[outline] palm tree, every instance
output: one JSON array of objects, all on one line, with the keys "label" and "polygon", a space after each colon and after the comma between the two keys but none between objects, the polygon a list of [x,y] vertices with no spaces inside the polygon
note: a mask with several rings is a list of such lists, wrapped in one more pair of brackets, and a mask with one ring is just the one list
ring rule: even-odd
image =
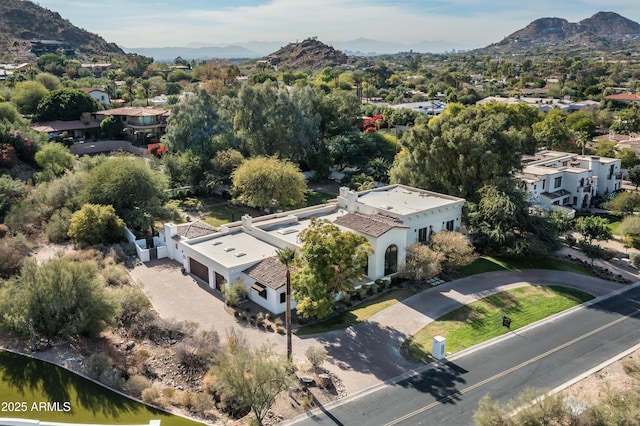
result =
[{"label": "palm tree", "polygon": [[590,136],[588,132],[584,131],[578,131],[576,135],[576,139],[575,143],[577,147],[581,148],[582,152],[582,155],[585,155],[585,148],[587,144],[590,140]]},{"label": "palm tree", "polygon": [[148,107],[149,103],[149,97],[150,93],[151,83],[149,80],[143,80],[140,84],[144,91],[146,100],[146,104]]},{"label": "palm tree", "polygon": [[295,250],[288,247],[287,248],[276,250],[279,261],[286,267],[286,288],[285,292],[286,296],[285,305],[285,322],[287,337],[287,359],[291,362],[292,354],[291,325],[291,291],[290,272],[290,268],[295,258]]},{"label": "palm tree", "polygon": [[128,96],[129,94],[130,105],[132,105],[134,97],[134,88],[137,82],[136,82],[135,78],[131,77],[127,77],[125,80],[125,85]]}]

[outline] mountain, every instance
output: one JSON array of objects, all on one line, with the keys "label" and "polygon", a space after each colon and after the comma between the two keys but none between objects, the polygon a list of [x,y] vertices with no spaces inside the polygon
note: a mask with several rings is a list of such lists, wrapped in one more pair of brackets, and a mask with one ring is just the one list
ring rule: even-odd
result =
[{"label": "mountain", "polygon": [[596,50],[618,48],[622,48],[630,42],[640,44],[640,24],[613,12],[599,12],[594,15],[577,23],[571,23],[565,19],[554,17],[537,19],[525,27],[511,34],[498,43],[493,44],[483,49],[491,52],[514,53],[525,50],[550,48],[556,50],[568,50],[585,49]]},{"label": "mountain", "polygon": [[342,52],[312,37],[304,40],[302,42],[290,43],[276,51],[266,56],[263,60],[268,62],[280,70],[315,70],[323,68],[327,66],[347,64],[351,61],[348,56]]},{"label": "mountain", "polygon": [[[0,54],[7,52],[14,51],[14,42],[18,40],[18,47],[20,55],[29,56],[30,40],[53,40],[66,43],[71,47],[80,58],[88,58],[93,56],[103,57],[113,55],[124,55],[123,51],[114,43],[109,43],[99,36],[75,26],[55,12],[40,6],[28,0],[0,0]],[[13,52],[11,56],[16,56]]]}]

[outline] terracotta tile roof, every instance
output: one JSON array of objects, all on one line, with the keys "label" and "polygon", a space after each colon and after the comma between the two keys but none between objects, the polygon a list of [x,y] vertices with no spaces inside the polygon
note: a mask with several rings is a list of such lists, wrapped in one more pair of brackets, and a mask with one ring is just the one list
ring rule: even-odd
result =
[{"label": "terracotta tile roof", "polygon": [[408,228],[397,220],[380,215],[364,214],[356,212],[352,212],[339,217],[333,222],[336,224],[362,233],[374,237],[378,237],[395,227]]},{"label": "terracotta tile roof", "polygon": [[610,99],[624,101],[629,101],[640,102],[640,96],[636,94],[628,93],[621,93],[623,94],[618,94],[610,95],[605,97],[606,99]]},{"label": "terracotta tile roof", "polygon": [[137,117],[152,116],[165,115],[169,113],[169,110],[151,108],[151,107],[128,107],[124,107],[100,111],[95,112],[98,115],[105,115],[103,116],[112,115],[120,116]]},{"label": "terracotta tile roof", "polygon": [[200,221],[196,221],[194,222],[178,225],[177,226],[177,235],[186,239],[191,239],[200,237],[212,234],[218,232],[217,228],[214,227],[204,222]]},{"label": "terracotta tile roof", "polygon": [[266,258],[253,266],[244,271],[248,276],[254,279],[258,282],[272,289],[277,290],[286,285],[286,268],[279,260],[276,256]]}]

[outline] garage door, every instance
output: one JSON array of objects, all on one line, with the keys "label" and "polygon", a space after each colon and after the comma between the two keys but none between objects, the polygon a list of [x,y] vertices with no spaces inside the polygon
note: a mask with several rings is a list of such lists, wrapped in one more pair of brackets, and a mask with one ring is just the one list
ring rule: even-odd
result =
[{"label": "garage door", "polygon": [[190,270],[192,274],[208,283],[209,283],[209,274],[208,267],[190,257]]}]

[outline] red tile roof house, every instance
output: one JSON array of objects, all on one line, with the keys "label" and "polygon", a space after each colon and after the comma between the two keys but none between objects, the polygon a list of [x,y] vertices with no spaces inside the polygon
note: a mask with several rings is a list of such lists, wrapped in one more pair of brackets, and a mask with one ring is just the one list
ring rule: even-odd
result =
[{"label": "red tile roof house", "polygon": [[78,120],[64,121],[60,120],[45,122],[39,122],[33,123],[30,127],[36,131],[48,134],[50,139],[55,139],[62,138],[64,142],[70,143],[97,139],[100,129],[100,120],[94,119],[88,120]]},{"label": "red tile roof house", "polygon": [[621,94],[617,94],[606,96],[605,99],[615,100],[624,102],[635,103],[640,103],[640,95],[639,95],[632,93],[619,93]]},{"label": "red tile roof house", "polygon": [[128,140],[137,144],[146,144],[156,142],[165,134],[167,119],[170,113],[169,110],[160,109],[149,107],[127,107],[118,108],[95,112],[96,118],[100,121],[109,116],[113,116],[120,120],[123,124],[125,133]]},{"label": "red tile roof house", "polygon": [[182,224],[166,223],[160,234],[156,248],[158,257],[168,257],[182,264],[186,271],[206,283],[211,289],[221,291],[226,285],[239,279],[244,282],[251,300],[276,315],[285,311],[285,269],[277,260],[275,251],[286,247],[300,249],[299,233],[306,228],[314,217],[327,219],[343,230],[364,236],[374,249],[374,253],[369,257],[364,283],[380,279],[388,279],[397,273],[404,263],[408,246],[417,242],[427,242],[434,232],[459,229],[464,199],[400,185],[391,185],[367,191],[355,192],[342,187],[339,196],[326,204],[254,218],[244,215],[241,221],[223,225],[217,228],[201,222]]}]

